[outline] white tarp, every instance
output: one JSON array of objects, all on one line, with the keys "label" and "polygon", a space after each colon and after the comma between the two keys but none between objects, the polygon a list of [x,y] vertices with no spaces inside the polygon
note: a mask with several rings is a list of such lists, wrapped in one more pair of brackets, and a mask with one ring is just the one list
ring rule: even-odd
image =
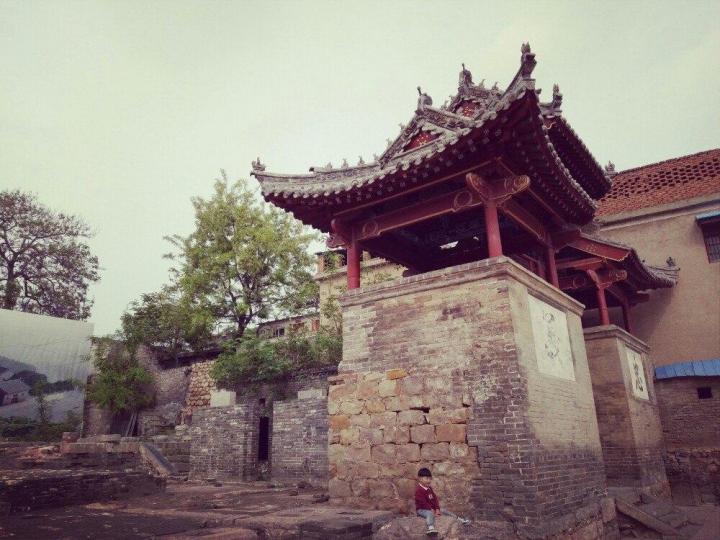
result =
[{"label": "white tarp", "polygon": [[[63,381],[77,380],[84,383],[93,366],[90,356],[93,325],[90,323],[0,309],[0,366],[13,373],[32,371],[46,376],[48,384]],[[81,416],[84,393],[81,389],[49,393],[47,398],[52,408],[52,420],[57,421],[64,420],[69,409]],[[36,417],[36,401],[31,397],[29,399],[0,407],[0,416],[13,416]]]}]

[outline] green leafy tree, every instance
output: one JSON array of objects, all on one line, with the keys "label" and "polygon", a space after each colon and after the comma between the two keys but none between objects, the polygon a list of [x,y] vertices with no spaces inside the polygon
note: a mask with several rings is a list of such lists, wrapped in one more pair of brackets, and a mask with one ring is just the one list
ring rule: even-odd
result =
[{"label": "green leafy tree", "polygon": [[318,333],[292,332],[282,338],[268,340],[255,336],[247,336],[240,339],[234,346],[228,346],[226,350],[214,363],[210,372],[211,377],[222,386],[231,388],[254,387],[260,384],[280,381],[300,370],[339,364],[342,354],[342,345],[341,336],[327,328],[321,328]]},{"label": "green leafy tree", "polygon": [[151,373],[139,364],[134,351],[128,349],[123,342],[109,337],[95,339],[94,363],[96,371],[87,387],[86,394],[87,398],[101,407],[116,413],[127,411],[132,412],[152,404],[154,397],[152,388],[153,380]]},{"label": "green leafy tree", "polygon": [[221,180],[216,181],[213,195],[208,199],[198,198],[192,199],[195,210],[195,231],[187,237],[175,236],[168,238],[178,251],[169,256],[177,261],[175,272],[178,286],[195,308],[211,315],[222,330],[237,338],[242,337],[249,324],[269,318],[301,313],[317,306],[317,286],[312,278],[313,260],[309,252],[310,243],[316,237],[288,214],[261,202],[242,179],[230,185],[224,173]]},{"label": "green leafy tree", "polygon": [[89,317],[92,303],[87,297],[89,284],[99,280],[98,261],[84,241],[92,236],[89,227],[77,217],[52,211],[38,202],[34,195],[15,191],[1,191],[0,196],[0,307],[84,321]]},{"label": "green leafy tree", "polygon": [[143,294],[139,301],[131,302],[130,309],[121,317],[122,332],[126,346],[134,354],[140,345],[146,345],[167,358],[176,358],[179,353],[189,350],[200,350],[212,341],[212,330],[215,322],[212,313],[207,309],[193,304],[187,295],[183,295],[179,288],[169,286],[156,293]]}]

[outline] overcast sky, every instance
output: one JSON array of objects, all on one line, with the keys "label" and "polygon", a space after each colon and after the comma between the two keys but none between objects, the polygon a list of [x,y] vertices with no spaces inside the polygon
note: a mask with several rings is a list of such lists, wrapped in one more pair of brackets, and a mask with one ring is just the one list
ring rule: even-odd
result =
[{"label": "overcast sky", "polygon": [[461,62],[465,62],[475,79],[506,86],[518,68],[521,43],[529,40],[538,62],[534,75],[546,101],[557,81],[564,96],[563,113],[600,163],[613,160],[620,170],[720,146],[720,2],[496,2],[411,2],[127,1],[0,1],[0,188],[31,190],[49,207],[82,216],[97,232],[90,244],[102,263],[102,281],[91,290],[96,302],[91,319],[98,335],[114,331],[127,304],[142,293],[156,290],[167,281],[164,234],[189,233],[194,225],[190,197],[209,194],[221,167],[233,178],[248,175],[251,160],[259,155],[272,172],[305,172],[309,166],[372,158],[413,114],[419,85],[440,105],[456,88]]}]

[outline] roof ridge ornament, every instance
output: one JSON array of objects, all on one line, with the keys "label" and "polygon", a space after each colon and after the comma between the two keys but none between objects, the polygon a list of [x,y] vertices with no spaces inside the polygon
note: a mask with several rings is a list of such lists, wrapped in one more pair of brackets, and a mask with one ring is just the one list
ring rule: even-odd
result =
[{"label": "roof ridge ornament", "polygon": [[462,70],[459,75],[458,90],[460,92],[469,90],[473,86],[472,73],[466,68],[464,63],[462,63]]},{"label": "roof ridge ornament", "polygon": [[431,97],[427,93],[423,93],[420,86],[417,87],[419,96],[417,104],[417,112],[421,112],[427,107],[432,106],[433,102]]},{"label": "roof ridge ornament", "polygon": [[617,175],[615,165],[612,161],[608,161],[607,165],[604,168],[607,177],[611,178]]},{"label": "roof ridge ornament", "polygon": [[554,109],[559,109],[562,104],[563,95],[560,91],[559,86],[557,83],[553,85],[553,92],[551,106]]},{"label": "roof ridge ornament", "polygon": [[257,159],[252,161],[252,170],[255,171],[264,171],[266,167],[261,161],[259,157],[257,157]]},{"label": "roof ridge ornament", "polygon": [[529,79],[537,63],[535,59],[535,54],[531,50],[529,42],[527,42],[522,44],[521,49],[521,66],[520,70],[521,74],[524,79]]}]

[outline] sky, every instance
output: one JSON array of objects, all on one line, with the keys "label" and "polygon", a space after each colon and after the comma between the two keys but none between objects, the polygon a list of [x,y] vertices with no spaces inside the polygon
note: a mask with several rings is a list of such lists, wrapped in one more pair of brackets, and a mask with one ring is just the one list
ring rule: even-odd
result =
[{"label": "sky", "polygon": [[96,231],[89,244],[100,260],[102,280],[90,290],[95,302],[91,319],[98,335],[114,332],[128,303],[168,282],[167,234],[189,234],[193,227],[192,196],[209,196],[221,168],[232,178],[248,177],[251,161],[259,156],[271,172],[302,173],[314,165],[371,159],[413,117],[419,84],[439,106],[455,90],[463,61],[478,80],[505,88],[518,69],[521,43],[529,41],[538,63],[533,75],[549,101],[553,83],[561,85],[564,115],[600,163],[612,160],[619,170],[720,147],[720,1],[525,2],[469,1],[136,1],[0,0],[0,188],[31,191],[50,208],[80,216]]}]

